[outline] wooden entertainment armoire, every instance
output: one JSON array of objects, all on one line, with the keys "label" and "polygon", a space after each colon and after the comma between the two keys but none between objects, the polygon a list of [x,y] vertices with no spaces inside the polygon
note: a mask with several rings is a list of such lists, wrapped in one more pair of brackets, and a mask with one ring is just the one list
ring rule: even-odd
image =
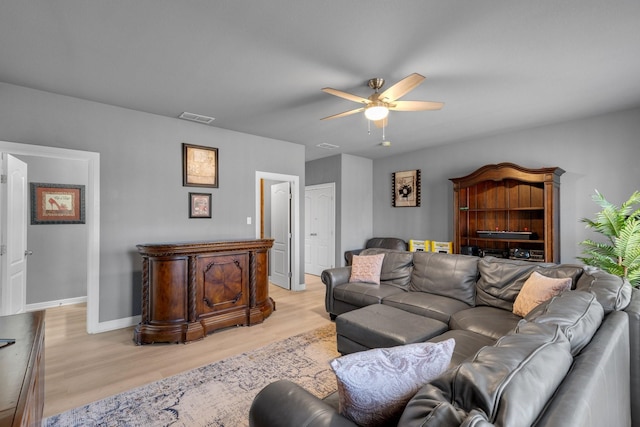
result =
[{"label": "wooden entertainment armoire", "polygon": [[476,255],[487,255],[538,262],[560,262],[560,238],[559,203],[560,177],[565,171],[558,167],[531,169],[509,163],[487,165],[464,177],[449,179],[453,182],[454,252]]},{"label": "wooden entertainment armoire", "polygon": [[147,344],[157,342],[187,342],[203,338],[210,332],[218,329],[239,325],[251,325],[263,322],[275,309],[275,303],[268,295],[268,250],[273,246],[273,239],[213,241],[207,242],[146,244],[136,245],[143,259],[142,280],[142,308],[141,323],[134,329],[134,341],[138,344]]}]

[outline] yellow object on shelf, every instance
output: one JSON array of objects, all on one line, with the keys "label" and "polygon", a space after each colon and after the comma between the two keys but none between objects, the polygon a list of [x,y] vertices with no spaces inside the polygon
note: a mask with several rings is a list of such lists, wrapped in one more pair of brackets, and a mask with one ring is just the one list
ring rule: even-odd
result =
[{"label": "yellow object on shelf", "polygon": [[432,241],[431,244],[432,242],[431,248],[432,252],[445,253],[451,254],[452,252],[452,242],[444,242]]},{"label": "yellow object on shelf", "polygon": [[409,250],[412,252],[429,252],[430,250],[430,241],[428,240],[409,240]]}]

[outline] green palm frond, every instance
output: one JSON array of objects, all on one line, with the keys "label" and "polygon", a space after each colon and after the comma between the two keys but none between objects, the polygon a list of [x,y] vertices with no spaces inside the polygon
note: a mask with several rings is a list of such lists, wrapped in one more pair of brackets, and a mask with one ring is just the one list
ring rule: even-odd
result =
[{"label": "green palm frond", "polygon": [[622,203],[619,207],[607,201],[603,195],[597,191],[591,198],[603,209],[595,215],[595,219],[581,218],[582,222],[586,223],[586,227],[594,230],[607,239],[607,243],[598,242],[588,239],[580,243],[583,248],[583,257],[577,258],[588,265],[595,266],[616,275],[627,278],[633,286],[640,285],[640,206],[640,191],[634,192],[628,200]]},{"label": "green palm frond", "polygon": [[629,281],[632,285],[638,286],[638,283],[640,283],[640,269],[637,269],[629,273],[627,277]]},{"label": "green palm frond", "polygon": [[632,217],[631,216],[620,231],[620,235],[617,239],[616,246],[619,250],[619,256],[624,260],[623,264],[627,266],[634,263],[637,260],[640,253],[640,221]]},{"label": "green palm frond", "polygon": [[584,250],[585,253],[599,254],[600,256],[613,258],[617,258],[617,255],[615,247],[606,243],[596,242],[592,240],[586,240],[580,243],[580,244],[585,247]]},{"label": "green palm frond", "polygon": [[[634,206],[640,204],[640,191],[635,191],[626,202],[623,203],[620,210],[622,215],[629,217],[633,217],[637,215],[630,215],[631,211],[633,210]],[[639,208],[636,212],[638,212]]]}]

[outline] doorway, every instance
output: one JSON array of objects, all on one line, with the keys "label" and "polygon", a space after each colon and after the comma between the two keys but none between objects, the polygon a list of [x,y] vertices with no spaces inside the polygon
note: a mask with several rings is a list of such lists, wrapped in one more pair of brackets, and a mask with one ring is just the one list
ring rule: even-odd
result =
[{"label": "doorway", "polygon": [[323,270],[334,267],[335,263],[335,183],[328,183],[305,187],[305,273],[321,276]]},{"label": "doorway", "polygon": [[262,201],[265,190],[263,187],[263,180],[289,182],[291,190],[291,240],[290,256],[291,264],[291,285],[290,289],[293,291],[300,291],[305,289],[305,283],[301,280],[300,251],[301,253],[300,236],[300,202],[301,198],[299,180],[299,176],[275,173],[256,171],[255,178],[255,234],[256,238],[261,238],[265,213]]},{"label": "doorway", "polygon": [[29,253],[27,246],[27,209],[28,203],[27,164],[19,159],[2,151],[2,183],[7,185],[0,186],[0,234],[1,238],[0,253],[0,316],[15,314],[24,312],[26,304],[26,293],[27,257]]},{"label": "doorway", "polygon": [[[269,278],[272,283],[290,291],[291,287],[291,219],[291,199],[290,184],[287,180],[283,182],[270,185],[269,213],[270,233],[267,235],[274,239],[273,246],[271,249]],[[266,208],[263,217],[267,215]]]},{"label": "doorway", "polygon": [[51,147],[0,141],[0,151],[12,154],[46,158],[76,160],[86,162],[88,173],[85,197],[85,214],[87,229],[86,237],[87,263],[86,269],[87,273],[87,332],[91,334],[111,329],[109,327],[101,327],[99,320],[99,254],[100,242],[99,211],[100,189],[100,173],[99,169],[100,157],[99,153]]}]

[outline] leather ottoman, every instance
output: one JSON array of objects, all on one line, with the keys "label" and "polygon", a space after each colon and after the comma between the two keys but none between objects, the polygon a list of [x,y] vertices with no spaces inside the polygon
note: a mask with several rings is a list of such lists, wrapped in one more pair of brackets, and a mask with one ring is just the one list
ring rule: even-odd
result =
[{"label": "leather ottoman", "polygon": [[377,348],[381,348],[397,346],[412,343],[423,342],[448,330],[448,325],[440,321],[411,313],[397,308],[381,304],[374,304],[339,315],[335,320],[337,336],[337,349],[342,355]]}]

